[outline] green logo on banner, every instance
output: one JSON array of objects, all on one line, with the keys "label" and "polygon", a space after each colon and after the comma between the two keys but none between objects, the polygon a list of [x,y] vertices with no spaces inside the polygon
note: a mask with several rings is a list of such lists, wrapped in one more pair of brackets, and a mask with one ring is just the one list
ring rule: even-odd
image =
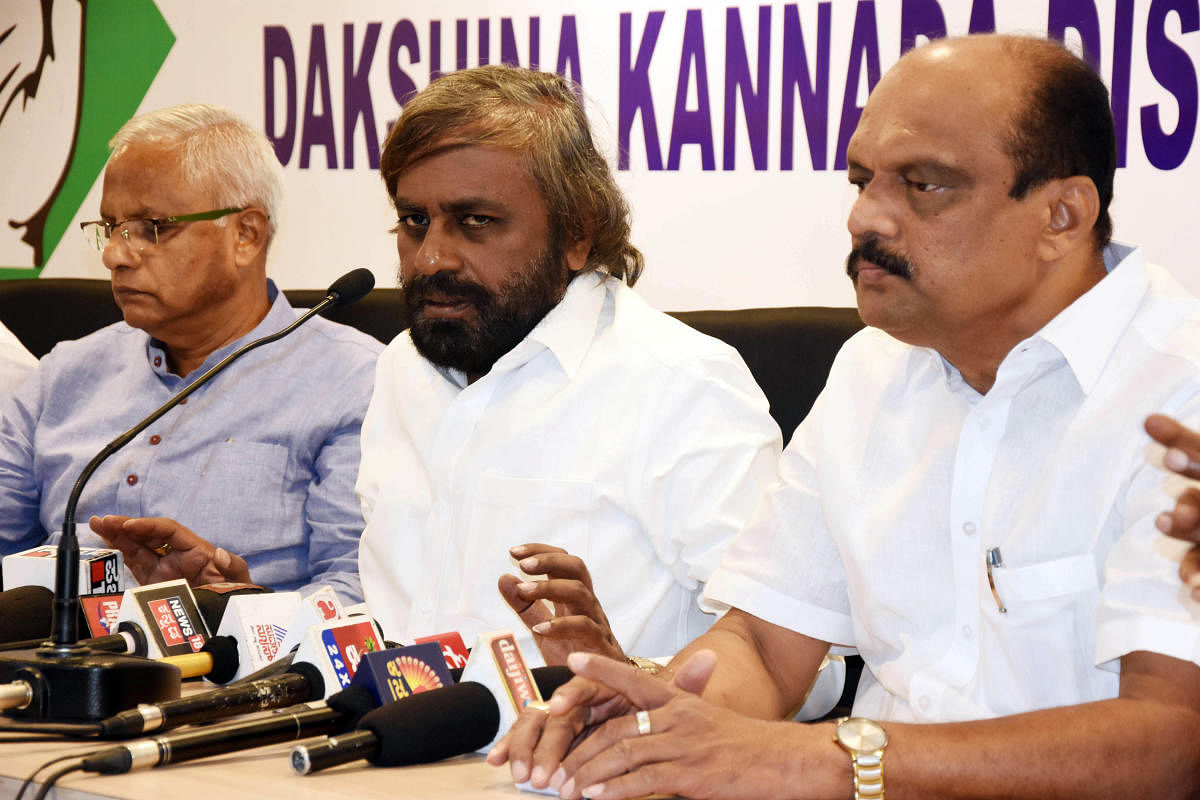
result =
[{"label": "green logo on banner", "polygon": [[[58,245],[107,160],[109,139],[137,110],[176,39],[152,0],[42,0],[40,18],[33,12],[14,22],[0,18],[0,105],[0,162],[15,175],[8,183],[0,225],[0,278],[35,278]],[[74,136],[67,135],[64,127],[74,124]]]}]

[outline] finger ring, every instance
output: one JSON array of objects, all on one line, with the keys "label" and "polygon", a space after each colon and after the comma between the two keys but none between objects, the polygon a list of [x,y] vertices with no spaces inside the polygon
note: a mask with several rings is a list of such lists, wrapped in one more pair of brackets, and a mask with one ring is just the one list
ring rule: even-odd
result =
[{"label": "finger ring", "polygon": [[526,703],[525,708],[537,710],[549,714],[548,703],[544,701],[530,701]]},{"label": "finger ring", "polygon": [[635,717],[637,724],[637,730],[639,735],[646,735],[651,733],[651,725],[648,710],[641,710],[636,713]]},{"label": "finger ring", "polygon": [[169,542],[165,542],[151,549],[155,553],[160,557],[164,557],[170,554],[174,548]]}]

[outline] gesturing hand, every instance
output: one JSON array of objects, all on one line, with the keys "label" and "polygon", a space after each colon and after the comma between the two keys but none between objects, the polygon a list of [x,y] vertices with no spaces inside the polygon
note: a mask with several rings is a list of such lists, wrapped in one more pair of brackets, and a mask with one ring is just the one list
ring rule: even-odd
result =
[{"label": "gesturing hand", "polygon": [[[547,665],[563,665],[571,652],[590,652],[623,660],[624,654],[612,631],[608,620],[594,591],[589,571],[581,558],[569,554],[561,548],[538,543],[514,546],[510,552],[526,575],[546,575],[546,580],[522,582],[517,576],[507,574],[500,577],[498,587],[501,594],[532,633]],[[552,609],[542,601],[550,601]]]},{"label": "gesturing hand", "polygon": [[[1200,481],[1200,434],[1167,416],[1155,414],[1148,417],[1145,422],[1145,429],[1151,437],[1168,448],[1164,458],[1165,465],[1177,474]],[[1156,526],[1165,534],[1184,540],[1200,543],[1200,489],[1194,486],[1184,490],[1176,500],[1174,509],[1161,513],[1156,519]],[[1200,602],[1200,547],[1194,547],[1185,557],[1180,568],[1180,577],[1192,587],[1192,597]]]},{"label": "gesturing hand", "polygon": [[132,518],[118,515],[92,516],[88,524],[108,545],[121,551],[126,565],[136,580],[142,585],[181,578],[186,579],[191,586],[198,586],[226,581],[250,583],[250,572],[244,559],[212,544],[176,521],[168,518]]}]

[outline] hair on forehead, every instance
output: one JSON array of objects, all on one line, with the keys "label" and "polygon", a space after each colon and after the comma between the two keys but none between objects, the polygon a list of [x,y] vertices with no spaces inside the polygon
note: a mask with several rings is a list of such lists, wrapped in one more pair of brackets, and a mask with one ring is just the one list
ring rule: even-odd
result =
[{"label": "hair on forehead", "polygon": [[461,146],[490,146],[516,151],[543,198],[551,227],[567,245],[591,238],[592,245],[583,271],[600,270],[634,285],[643,268],[643,257],[630,241],[629,207],[613,178],[606,159],[596,149],[577,86],[556,74],[500,65],[490,65],[444,75],[407,101],[382,150],[380,170],[390,198],[394,201],[398,179],[412,164],[434,153]]},{"label": "hair on forehead", "polygon": [[[110,160],[135,147],[146,145],[168,147],[176,155],[180,178],[185,184],[197,186],[217,208],[255,206],[263,209],[268,215],[269,235],[273,236],[278,224],[282,195],[282,170],[274,151],[265,135],[224,107],[206,104],[185,104],[153,111],[133,118],[124,124],[109,142],[112,153]],[[214,209],[179,209],[180,214]]]}]

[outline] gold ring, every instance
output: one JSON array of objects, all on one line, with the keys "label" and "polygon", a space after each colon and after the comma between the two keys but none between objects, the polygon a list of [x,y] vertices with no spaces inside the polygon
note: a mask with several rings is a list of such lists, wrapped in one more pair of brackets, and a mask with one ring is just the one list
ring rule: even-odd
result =
[{"label": "gold ring", "polygon": [[639,735],[646,735],[651,733],[651,726],[648,710],[641,710],[636,713],[635,717],[637,724],[637,730]]},{"label": "gold ring", "polygon": [[164,557],[170,554],[174,548],[169,542],[165,542],[155,547],[151,548],[153,552],[157,554],[160,557]]},{"label": "gold ring", "polygon": [[530,701],[526,703],[525,708],[537,710],[549,714],[548,703],[544,701]]}]

